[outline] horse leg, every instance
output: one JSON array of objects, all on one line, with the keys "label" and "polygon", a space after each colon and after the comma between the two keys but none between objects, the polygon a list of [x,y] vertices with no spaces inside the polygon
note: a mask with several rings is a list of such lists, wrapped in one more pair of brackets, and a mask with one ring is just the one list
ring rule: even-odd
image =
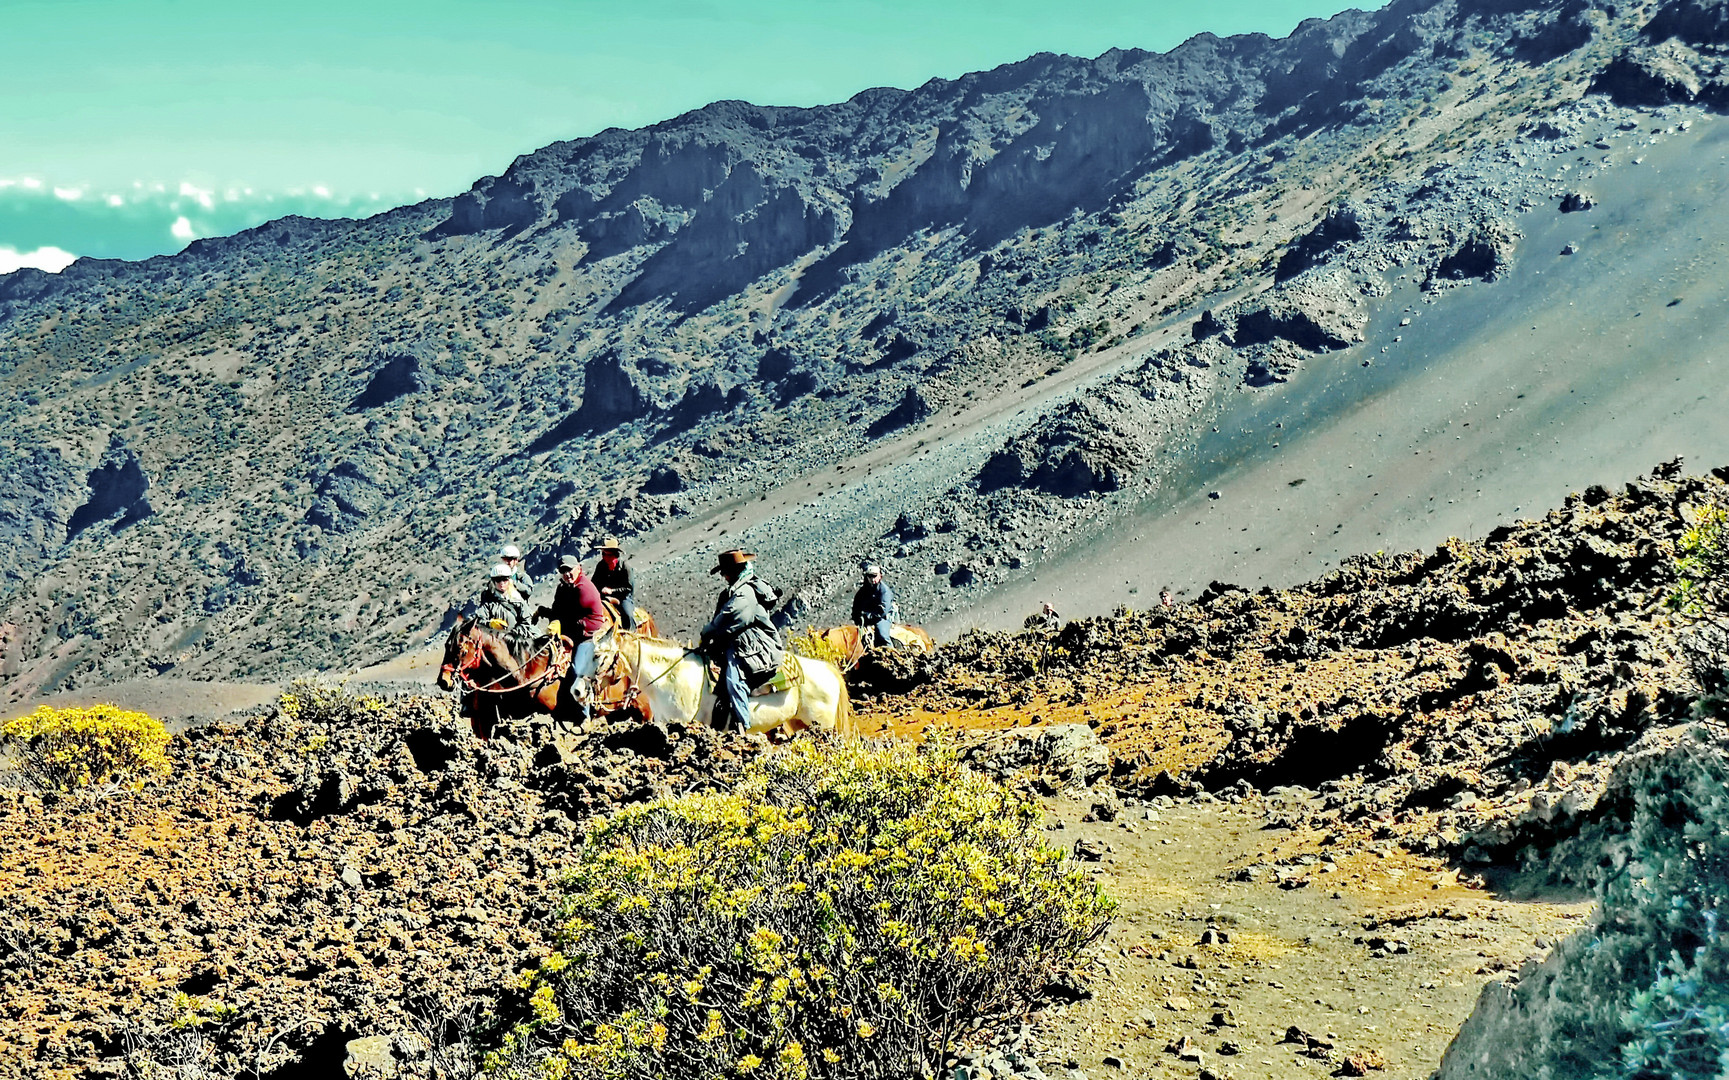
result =
[{"label": "horse leg", "polygon": [[476,695],[470,719],[472,732],[482,741],[489,741],[496,725],[497,717],[497,704],[494,695]]}]

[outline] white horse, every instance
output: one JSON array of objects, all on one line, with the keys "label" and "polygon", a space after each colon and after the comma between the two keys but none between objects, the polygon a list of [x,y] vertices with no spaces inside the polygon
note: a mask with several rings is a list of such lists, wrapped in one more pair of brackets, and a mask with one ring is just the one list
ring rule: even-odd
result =
[{"label": "white horse", "polygon": [[[715,699],[704,656],[679,644],[626,631],[617,632],[618,659],[656,720],[711,723]],[[789,733],[812,726],[847,736],[855,735],[849,695],[839,670],[831,663],[795,655],[798,675],[789,689],[750,698],[750,732],[764,733],[785,725]]]}]

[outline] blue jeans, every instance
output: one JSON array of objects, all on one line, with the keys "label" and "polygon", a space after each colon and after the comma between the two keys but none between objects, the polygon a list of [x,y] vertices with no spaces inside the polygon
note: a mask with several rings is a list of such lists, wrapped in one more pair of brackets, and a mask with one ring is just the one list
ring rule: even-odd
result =
[{"label": "blue jeans", "polygon": [[885,618],[874,623],[874,627],[877,638],[875,647],[880,648],[893,649],[895,645],[892,633],[892,624],[889,619]]},{"label": "blue jeans", "polygon": [[742,670],[733,652],[727,651],[721,665],[721,696],[716,706],[724,703],[731,715],[729,721],[725,726],[729,729],[738,728],[748,728],[750,722],[749,691]]},{"label": "blue jeans", "polygon": [[593,639],[586,639],[575,645],[571,666],[571,675],[579,677],[592,677],[596,672],[597,665],[596,652],[596,645]]}]

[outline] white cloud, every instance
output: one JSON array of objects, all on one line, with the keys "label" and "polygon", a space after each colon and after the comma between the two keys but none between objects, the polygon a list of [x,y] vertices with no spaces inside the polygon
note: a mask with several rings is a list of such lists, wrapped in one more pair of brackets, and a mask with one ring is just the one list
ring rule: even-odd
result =
[{"label": "white cloud", "polygon": [[78,256],[53,246],[44,246],[30,252],[21,253],[9,246],[0,246],[0,274],[10,273],[25,267],[32,267],[55,274],[72,263]]},{"label": "white cloud", "polygon": [[40,179],[33,177],[23,177],[20,182],[25,189],[38,190],[44,185]]},{"label": "white cloud", "polygon": [[187,217],[181,216],[175,220],[170,229],[172,236],[180,240],[190,241],[195,238],[195,233],[192,225]]},{"label": "white cloud", "polygon": [[180,184],[178,193],[182,196],[195,198],[206,210],[214,208],[213,190],[200,188],[184,180]]},{"label": "white cloud", "polygon": [[57,186],[53,188],[53,194],[58,198],[65,201],[76,201],[82,198],[85,193],[84,188],[63,188]]},{"label": "white cloud", "polygon": [[315,195],[321,198],[327,199],[331,198],[331,194],[330,189],[326,186],[321,184],[313,186],[312,191]]},{"label": "white cloud", "polygon": [[106,196],[106,203],[111,207],[119,207],[123,205],[125,201],[123,197],[117,194],[110,194]]}]

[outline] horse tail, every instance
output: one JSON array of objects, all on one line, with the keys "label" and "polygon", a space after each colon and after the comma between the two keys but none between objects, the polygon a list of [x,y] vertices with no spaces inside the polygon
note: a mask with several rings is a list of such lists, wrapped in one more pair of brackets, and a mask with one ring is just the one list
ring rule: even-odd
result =
[{"label": "horse tail", "polygon": [[840,673],[839,668],[835,667],[838,686],[838,697],[836,717],[836,734],[843,739],[857,738],[856,723],[846,680]]}]

